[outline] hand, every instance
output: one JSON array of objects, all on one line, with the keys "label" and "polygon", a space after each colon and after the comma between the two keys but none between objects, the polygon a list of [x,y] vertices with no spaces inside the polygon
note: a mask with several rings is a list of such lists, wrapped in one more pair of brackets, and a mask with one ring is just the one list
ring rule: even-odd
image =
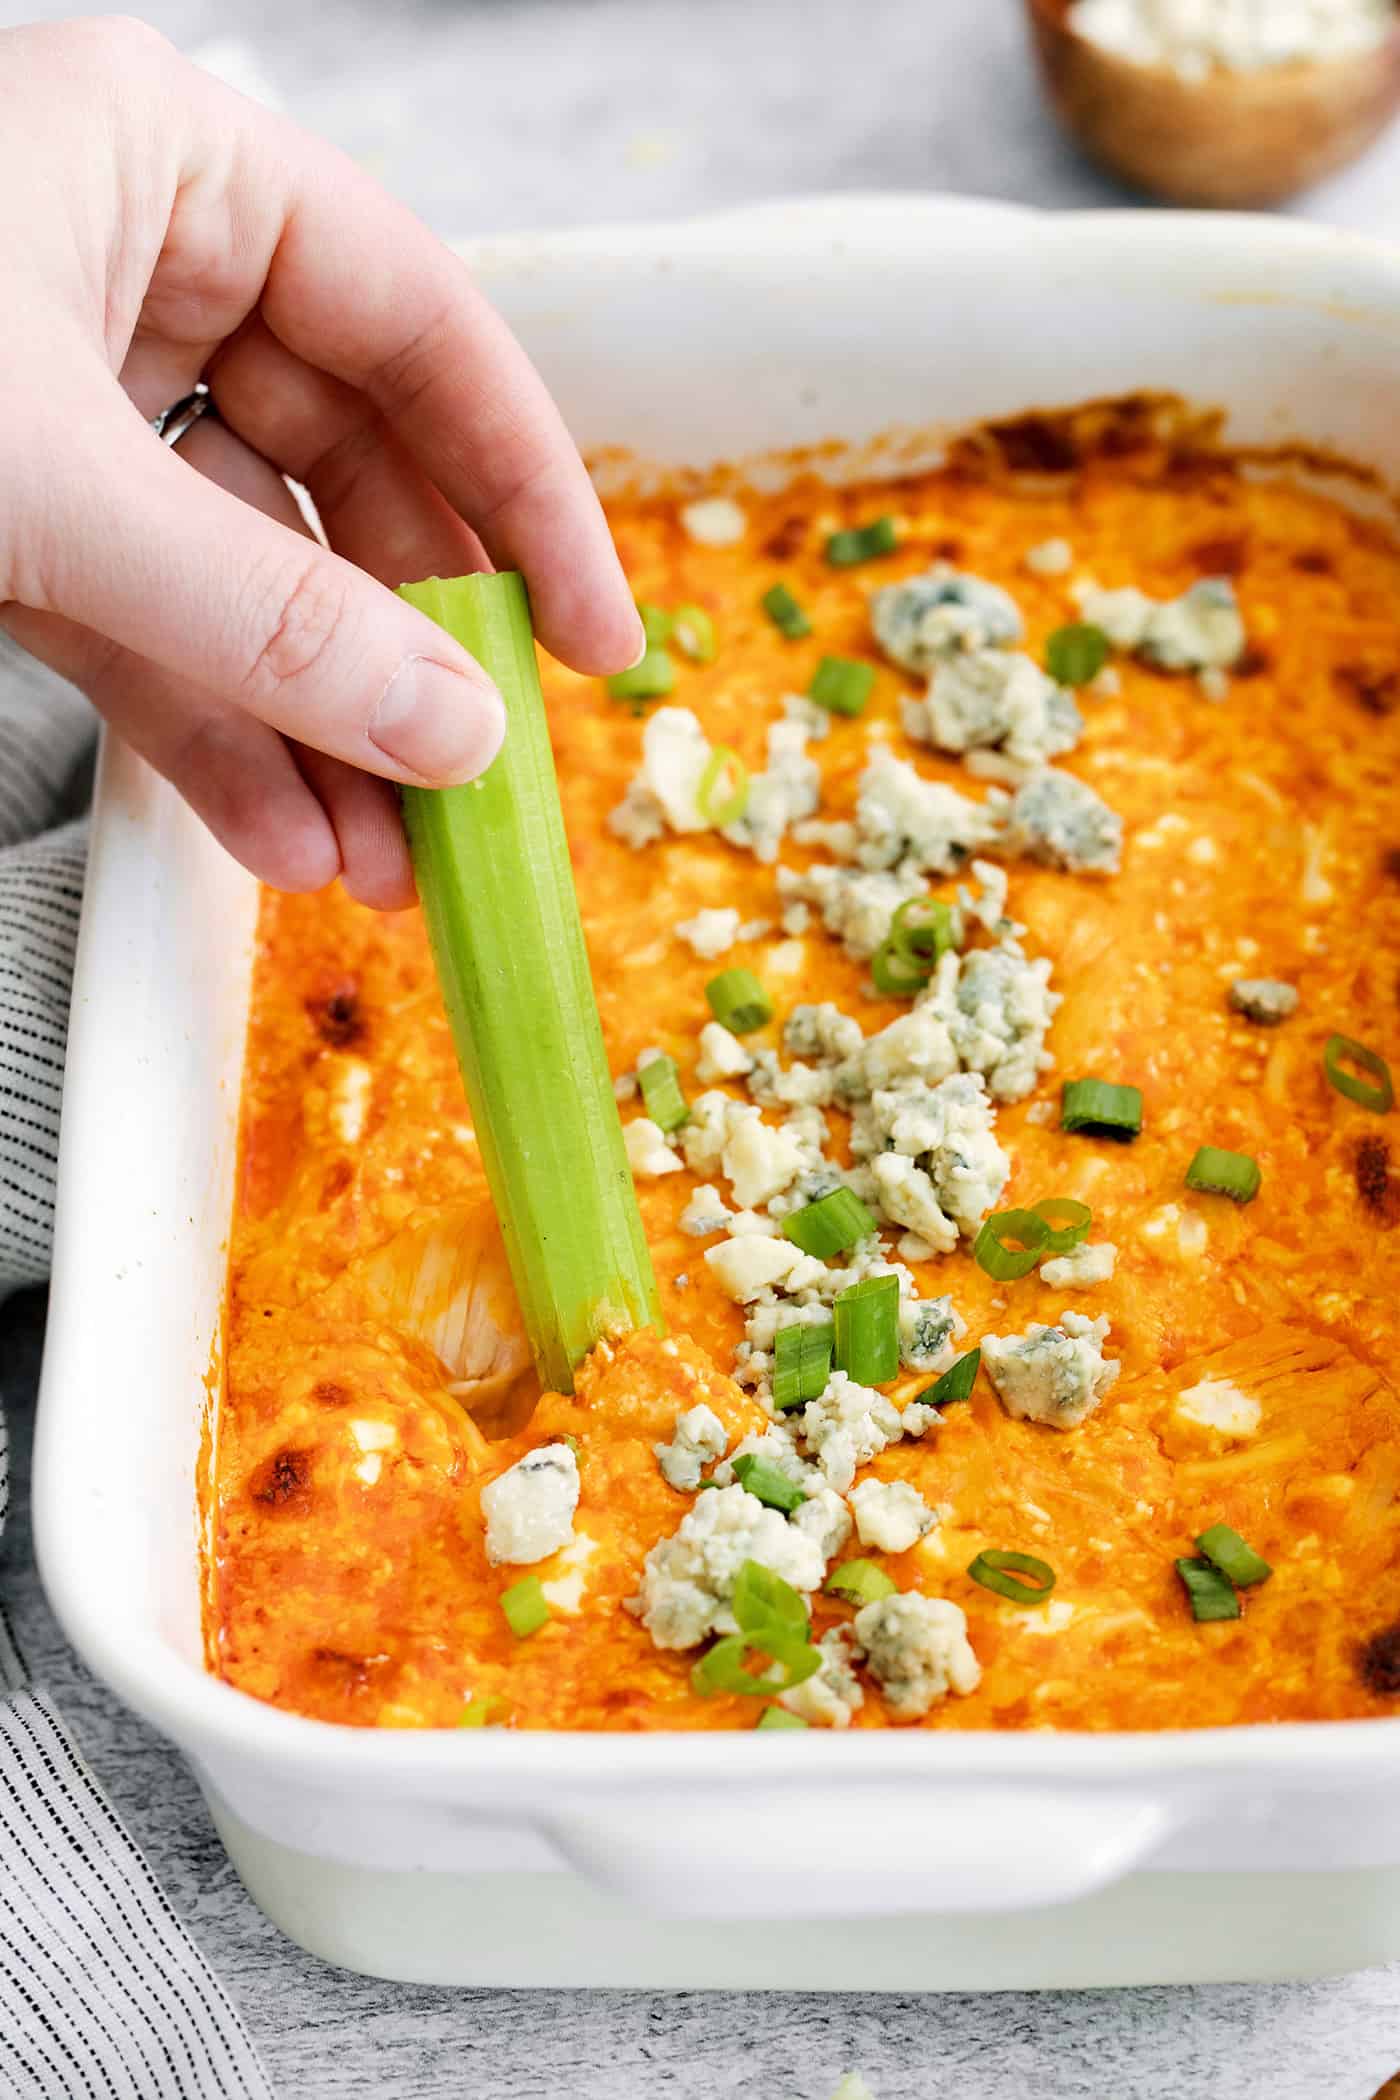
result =
[{"label": "hand", "polygon": [[[443,785],[473,777],[497,750],[504,726],[499,694],[467,654],[385,585],[499,565],[523,569],[544,646],[586,674],[622,669],[643,646],[639,621],[584,467],[536,373],[459,262],[349,161],[185,63],[155,32],[125,20],[93,20],[0,34],[0,620],[21,643],[83,688],[118,732],[173,781],[225,846],[264,880],[287,889],[315,889],[340,874],[356,897],[383,908],[409,903],[414,890],[392,782]],[[205,376],[219,407],[172,453],[148,421]],[[282,474],[309,489],[333,553],[307,534]]]}]

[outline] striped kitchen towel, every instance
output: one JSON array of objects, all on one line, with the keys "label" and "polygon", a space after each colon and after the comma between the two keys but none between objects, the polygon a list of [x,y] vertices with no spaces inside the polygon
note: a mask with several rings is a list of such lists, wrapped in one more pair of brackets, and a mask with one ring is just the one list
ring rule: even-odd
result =
[{"label": "striped kitchen towel", "polygon": [[[270,2090],[242,2023],[94,1780],[66,1726],[39,1688],[32,1687],[0,1609],[0,2094],[7,2100],[270,2100]],[[85,825],[64,820],[93,740],[93,717],[85,701],[0,635],[0,1295],[47,1275],[67,1011],[86,848]],[[8,1508],[7,1441],[0,1395],[0,1531]]]}]

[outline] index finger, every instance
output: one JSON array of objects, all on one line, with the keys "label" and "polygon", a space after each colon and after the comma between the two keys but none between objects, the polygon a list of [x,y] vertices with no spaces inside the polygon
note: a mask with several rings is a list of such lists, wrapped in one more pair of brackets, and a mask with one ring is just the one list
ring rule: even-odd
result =
[{"label": "index finger", "polygon": [[465,266],[415,218],[335,150],[284,126],[279,142],[291,185],[284,227],[268,269],[261,309],[270,328],[295,354],[365,392],[444,495],[475,530],[495,566],[522,569],[529,585],[537,629],[550,651],[584,672],[613,672],[635,661],[644,643],[639,620],[596,493],[550,394],[504,322],[474,285]]}]

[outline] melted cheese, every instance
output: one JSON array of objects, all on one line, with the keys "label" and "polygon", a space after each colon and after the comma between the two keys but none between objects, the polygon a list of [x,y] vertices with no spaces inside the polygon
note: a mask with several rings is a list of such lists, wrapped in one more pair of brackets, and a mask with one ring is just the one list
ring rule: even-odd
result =
[{"label": "melted cheese", "polygon": [[[1390,1127],[1327,1088],[1321,1045],[1337,1028],[1395,1057],[1400,914],[1400,558],[1388,540],[1314,494],[1210,464],[1193,474],[1149,451],[1092,461],[1058,483],[952,470],[899,485],[900,552],[866,570],[830,569],[821,535],[891,509],[889,490],[798,485],[698,519],[667,496],[616,506],[612,525],[639,599],[704,607],[721,637],[713,664],[679,666],[675,700],[757,772],[769,726],[825,653],[877,664],[870,708],[818,743],[824,820],[848,818],[873,739],[973,798],[989,792],[961,764],[904,739],[899,701],[921,688],[871,647],[868,591],[944,558],[1011,591],[1026,616],[1030,655],[1074,613],[1070,577],[1023,560],[1026,547],[1063,539],[1085,573],[1168,600],[1229,555],[1249,635],[1264,639],[1220,703],[1124,654],[1082,700],[1086,736],[1060,766],[1091,784],[1125,820],[1123,872],[1107,880],[1011,861],[1009,908],[1066,997],[1048,1036],[1056,1067],[997,1123],[1013,1165],[1006,1203],[1083,1193],[1118,1266],[1091,1294],[1123,1373],[1096,1415],[1069,1434],[1008,1418],[985,1381],[929,1435],[882,1452],[878,1477],[908,1481],[941,1517],[937,1535],[886,1561],[895,1580],[963,1607],[983,1674],[977,1691],[932,1709],[928,1727],[1145,1728],[1387,1712],[1356,1670],[1357,1641],[1400,1617],[1400,1407],[1387,1376],[1396,1341]],[[499,1274],[486,1188],[418,918],[376,918],[337,893],[264,899],[247,1061],[206,1625],[209,1665],[236,1686],[296,1711],[359,1724],[454,1726],[469,1691],[513,1725],[629,1729],[751,1727],[752,1704],[692,1692],[689,1654],[660,1653],[628,1610],[645,1554],[692,1506],[662,1478],[653,1449],[702,1400],[736,1442],[767,1419],[725,1374],[745,1318],[679,1224],[701,1177],[679,1169],[638,1183],[673,1342],[601,1349],[571,1399],[550,1396],[522,1429],[527,1384],[507,1339],[467,1377],[435,1351],[468,1346],[472,1323],[423,1303],[401,1318],[396,1264],[437,1230]],[[692,1099],[710,963],[671,938],[676,925],[727,907],[774,930],[736,943],[725,964],[755,969],[778,1006],[832,999],[871,1033],[901,1012],[817,922],[785,938],[775,871],[705,833],[630,850],[605,823],[638,765],[642,727],[590,680],[545,666],[571,846],[613,1072],[627,1075],[648,1046],[675,1054]],[[486,1562],[480,1487],[538,1443],[566,1435],[578,1443],[580,1544],[542,1568],[555,1617],[529,1641],[513,1637],[498,1598],[518,1572]],[[915,1264],[922,1297],[950,1293],[973,1341],[1058,1318],[1063,1301],[1036,1278],[995,1286],[963,1246]],[[1231,1523],[1276,1569],[1235,1623],[1195,1625],[1172,1563],[1214,1521]],[[1059,1130],[1060,1081],[1091,1072],[1142,1085],[1145,1130],[1132,1147],[1103,1147]],[[1055,1564],[1061,1594],[1044,1612],[1018,1612],[966,1578],[984,1546],[1035,1551]],[[1264,1184],[1252,1206],[1187,1194],[1183,1172],[1204,1141],[1255,1154]],[[1227,1010],[1228,983],[1247,967],[1299,985],[1298,1015],[1266,1035]],[[757,606],[780,577],[809,611],[812,639],[784,641]],[[855,1727],[887,1726],[890,1712],[870,1681]],[[850,1608],[818,1595],[815,1631],[850,1621]],[[826,856],[788,842],[787,866]]]}]

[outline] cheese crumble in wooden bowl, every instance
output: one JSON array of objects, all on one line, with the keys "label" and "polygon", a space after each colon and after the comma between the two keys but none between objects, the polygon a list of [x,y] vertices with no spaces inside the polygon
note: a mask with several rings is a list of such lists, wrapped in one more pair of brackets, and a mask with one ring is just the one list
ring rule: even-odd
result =
[{"label": "cheese crumble in wooden bowl", "polygon": [[1244,0],[1026,0],[1032,36],[1052,106],[1084,149],[1132,186],[1180,204],[1241,208],[1276,204],[1344,167],[1374,143],[1400,108],[1400,14],[1385,0],[1339,0],[1329,9],[1315,0],[1285,0],[1277,9]]}]

